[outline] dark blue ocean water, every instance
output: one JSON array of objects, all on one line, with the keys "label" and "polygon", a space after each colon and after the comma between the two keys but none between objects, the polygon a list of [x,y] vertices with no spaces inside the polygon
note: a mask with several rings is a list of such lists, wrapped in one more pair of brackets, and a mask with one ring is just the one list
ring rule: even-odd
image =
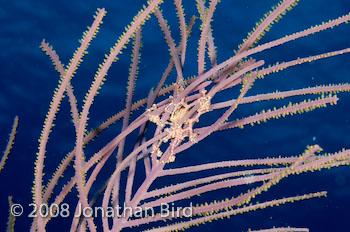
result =
[{"label": "dark blue ocean water", "polygon": [[[14,146],[4,170],[0,174],[0,231],[5,231],[8,214],[7,196],[12,194],[14,202],[24,204],[26,216],[31,211],[28,205],[32,199],[31,188],[34,177],[33,171],[40,133],[48,107],[59,78],[49,59],[38,47],[43,38],[52,45],[59,55],[63,63],[67,64],[77,46],[82,33],[90,23],[97,8],[106,8],[107,13],[99,34],[92,44],[72,83],[78,100],[79,109],[99,64],[141,6],[145,1],[80,1],[54,1],[26,0],[8,1],[0,0],[0,149],[4,149],[14,116],[19,115],[18,132]],[[318,144],[327,152],[335,152],[350,147],[350,93],[340,93],[338,105],[278,120],[271,120],[264,124],[216,133],[177,157],[176,167],[217,161],[277,156],[297,155],[303,152],[307,145]],[[350,231],[350,167],[341,167],[336,169],[290,177],[261,196],[260,201],[325,190],[329,192],[327,198],[309,200],[258,211],[217,221],[192,229],[194,231],[245,231],[249,228],[255,229],[288,226],[307,227],[316,232]],[[278,1],[270,0],[250,1],[242,0],[221,1],[217,8],[212,26],[218,53],[218,61],[222,62],[233,55],[233,51],[261,17]],[[294,67],[257,81],[248,95],[267,92],[288,90],[330,83],[343,83],[349,81],[349,55],[343,55]],[[276,25],[259,43],[264,43],[307,28],[311,26],[348,13],[350,9],[350,2],[343,0],[303,0]],[[266,51],[252,57],[264,60],[268,64],[350,47],[350,26],[346,24]],[[157,22],[153,16],[146,24],[143,31],[143,44],[140,70],[134,100],[147,96],[149,89],[156,86],[157,82],[167,65],[170,56]],[[107,80],[91,109],[88,129],[93,128],[124,107],[131,48],[130,44],[108,73]],[[74,131],[70,116],[68,102],[66,97],[57,116],[56,126],[50,138],[45,164],[45,182],[50,177],[60,159],[75,146]],[[197,48],[200,23],[198,19],[189,42],[184,73],[187,78],[196,73]],[[167,1],[161,6],[168,21],[175,41],[179,42],[178,26],[173,3]],[[233,119],[275,106],[273,101],[240,107],[233,115]],[[88,148],[85,152],[90,155],[101,147],[105,140],[118,133],[120,122]],[[49,224],[48,231],[65,231],[69,226],[69,220],[60,219]],[[16,231],[27,231],[31,221],[27,216],[16,218]],[[193,14],[198,15],[193,1],[184,1],[187,22]],[[238,190],[231,188],[217,193],[217,196],[229,197],[238,195]],[[237,88],[220,97],[237,96]],[[222,199],[209,195],[207,200]],[[69,169],[67,175],[71,177],[73,170]],[[171,185],[173,180],[164,181]],[[172,80],[176,80],[173,72]],[[131,137],[129,148],[133,141]]]}]

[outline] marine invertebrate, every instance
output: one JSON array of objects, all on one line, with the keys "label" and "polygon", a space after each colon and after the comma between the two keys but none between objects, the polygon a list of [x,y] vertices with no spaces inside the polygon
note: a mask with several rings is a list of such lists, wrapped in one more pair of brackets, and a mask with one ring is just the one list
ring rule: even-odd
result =
[{"label": "marine invertebrate", "polygon": [[6,148],[1,159],[0,166],[0,173],[4,167],[9,154],[13,145],[17,128],[18,126],[18,116],[16,116],[14,120],[11,132],[9,136],[9,140],[7,144]]},{"label": "marine invertebrate", "polygon": [[[103,229],[117,231],[125,228],[152,223],[162,227],[153,230],[175,230],[185,228],[215,219],[289,202],[326,195],[324,191],[250,204],[257,197],[285,178],[299,173],[348,164],[349,150],[345,150],[332,154],[318,154],[321,150],[318,145],[310,146],[298,157],[272,158],[220,162],[176,168],[176,156],[206,138],[214,132],[262,122],[272,118],[313,110],[317,108],[337,103],[338,99],[333,93],[350,90],[348,84],[316,86],[305,89],[276,92],[248,96],[255,81],[275,72],[300,64],[347,53],[349,49],[334,51],[267,66],[263,60],[249,59],[253,55],[296,39],[316,33],[347,22],[350,16],[346,15],[330,21],[273,41],[256,46],[258,41],[276,20],[297,2],[284,0],[265,16],[239,48],[235,55],[219,63],[216,55],[211,22],[218,1],[211,1],[208,6],[199,0],[197,6],[200,17],[201,30],[198,45],[198,66],[197,75],[186,80],[184,72],[187,47],[194,21],[185,20],[181,1],[175,1],[180,24],[181,34],[180,42],[177,47],[162,13],[158,8],[162,1],[153,0],[140,11],[101,64],[86,96],[83,107],[79,111],[71,86],[71,81],[91,40],[95,35],[105,13],[104,9],[98,10],[93,24],[84,35],[79,47],[67,68],[62,65],[56,54],[46,42],[42,41],[42,48],[52,59],[61,76],[61,81],[55,93],[41,136],[35,174],[35,184],[33,188],[35,204],[39,206],[48,202],[61,207],[69,191],[76,185],[79,198],[76,208],[77,213],[81,207],[87,209],[93,215],[90,208],[96,203],[102,205],[98,209],[101,214]],[[86,130],[90,109],[109,69],[123,48],[134,37],[133,56],[130,70],[126,109],[89,133]],[[162,30],[171,56],[168,67],[156,89],[150,92],[147,98],[132,104],[132,95],[139,57],[142,30],[147,20],[154,12]],[[46,188],[43,188],[44,159],[46,151],[46,145],[55,116],[65,92],[69,95],[76,136],[74,149],[63,159]],[[190,208],[191,218],[186,217],[187,211],[177,211],[170,215],[144,215],[148,208],[161,214],[162,204],[183,203],[184,199],[216,190],[242,186],[248,188],[232,195],[230,199],[213,199],[203,204],[200,198],[196,199],[196,205]],[[234,114],[245,104],[305,95],[311,96],[311,100],[290,104],[241,118]],[[120,132],[93,155],[83,149],[96,135],[123,117],[123,125]],[[50,200],[55,185],[73,159],[75,172],[68,184],[56,195],[54,200]],[[95,231],[100,217],[72,217],[71,230],[88,227],[90,231]],[[250,167],[245,170],[230,170],[224,174],[210,173],[206,176],[199,175],[188,179],[181,179],[182,175],[245,165]],[[109,172],[108,178],[99,175],[117,148],[118,148],[115,170]],[[32,230],[43,231],[51,216],[42,217],[37,209],[37,216],[32,225]],[[124,145],[126,137],[138,131],[138,136],[134,149],[124,153]],[[156,189],[152,186],[157,180],[171,175],[180,176],[174,186],[157,184]],[[91,189],[98,178],[105,182],[96,198],[91,196]],[[163,83],[175,66],[176,79],[174,84],[162,89]],[[147,107],[129,124],[129,114],[147,103]],[[239,92],[224,99],[217,95],[232,88]],[[114,209],[121,205],[121,211],[130,208],[137,211],[128,211],[120,217],[116,217]],[[141,167],[142,173],[136,183],[135,174]],[[160,223],[165,218],[176,222],[167,224]],[[259,168],[259,165],[276,165],[270,168]],[[58,212],[64,212],[65,208],[57,207]],[[102,195],[102,202],[96,199]],[[208,57],[204,56],[208,48]],[[140,206],[145,211],[139,211]]]}]

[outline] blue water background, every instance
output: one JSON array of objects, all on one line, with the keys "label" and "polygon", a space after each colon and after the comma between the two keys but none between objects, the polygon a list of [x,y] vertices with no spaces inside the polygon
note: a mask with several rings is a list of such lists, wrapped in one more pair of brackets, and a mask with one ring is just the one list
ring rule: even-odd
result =
[{"label": "blue water background", "polygon": [[[53,46],[64,64],[68,63],[79,43],[82,33],[92,22],[92,16],[98,7],[105,7],[107,11],[101,30],[92,44],[72,83],[78,100],[79,109],[99,64],[145,1],[81,1],[47,1],[31,0],[6,1],[0,0],[0,148],[4,150],[14,116],[19,115],[19,126],[15,144],[4,170],[0,174],[0,231],[5,231],[8,214],[7,195],[13,195],[13,201],[24,205],[26,216],[31,211],[28,205],[32,199],[31,188],[34,178],[33,170],[41,128],[59,77],[49,58],[38,48],[43,38]],[[205,163],[216,161],[277,156],[297,155],[303,152],[307,145],[318,144],[327,152],[335,152],[350,147],[350,93],[340,93],[338,105],[279,120],[271,120],[264,124],[216,133],[177,157],[177,166]],[[212,231],[245,231],[249,228],[255,229],[288,226],[307,227],[313,231],[350,231],[350,167],[341,168],[291,177],[261,196],[262,201],[323,190],[328,190],[328,198],[309,200],[258,211],[206,224],[191,230]],[[269,0],[250,1],[242,0],[221,1],[214,15],[213,33],[220,63],[230,57],[255,24],[277,1]],[[288,90],[328,83],[343,83],[349,81],[349,55],[343,55],[294,67],[257,81],[249,94]],[[311,26],[348,13],[350,9],[350,2],[343,0],[303,0],[277,24],[267,34],[259,43],[264,43],[307,28]],[[264,60],[268,64],[350,47],[350,26],[346,24],[266,51],[252,57]],[[155,87],[168,62],[169,56],[165,41],[156,21],[153,16],[147,23],[143,31],[143,43],[140,73],[135,91],[134,99],[145,97],[151,87]],[[124,107],[126,87],[131,50],[129,45],[118,62],[113,65],[91,111],[88,129],[93,128]],[[46,181],[54,170],[60,159],[74,147],[74,131],[69,112],[69,105],[66,97],[62,103],[48,147],[45,163]],[[190,39],[184,72],[186,77],[196,74],[197,46],[200,22],[198,19]],[[162,5],[176,42],[179,42],[178,26],[173,4],[171,0]],[[274,102],[242,106],[232,118],[237,118],[274,106]],[[25,216],[16,219],[16,231],[27,231],[32,221]],[[61,219],[48,226],[48,231],[62,231],[70,225],[68,220]],[[198,15],[192,1],[184,1],[187,22],[192,14]],[[87,149],[87,153],[97,151],[103,143],[103,137]],[[237,195],[233,187],[217,194],[229,197]],[[106,138],[115,134],[120,127],[120,123],[107,132]],[[237,88],[220,97],[227,98],[237,96]],[[170,78],[175,81],[174,73]]]}]

